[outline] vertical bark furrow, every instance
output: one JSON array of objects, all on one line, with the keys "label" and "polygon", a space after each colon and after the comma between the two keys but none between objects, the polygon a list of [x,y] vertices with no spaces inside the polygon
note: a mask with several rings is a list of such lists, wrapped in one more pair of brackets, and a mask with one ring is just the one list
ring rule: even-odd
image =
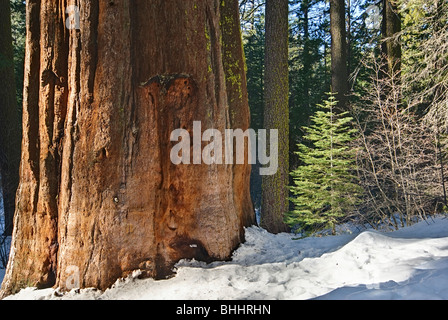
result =
[{"label": "vertical bark furrow", "polygon": [[35,242],[41,245],[41,256],[47,256],[44,262],[45,277],[41,280],[41,286],[50,286],[54,284],[55,280],[56,255],[57,247],[57,207],[58,179],[57,174],[59,166],[57,163],[56,153],[59,147],[53,144],[53,139],[55,119],[55,87],[57,82],[60,82],[57,72],[54,68],[55,43],[64,43],[64,39],[56,39],[56,30],[58,30],[58,21],[52,17],[57,16],[57,3],[53,2],[43,2],[41,5],[41,13],[40,20],[45,23],[41,23],[41,60],[40,64],[41,66],[40,75],[41,85],[39,97],[39,115],[40,169],[38,199],[36,234],[37,238]]},{"label": "vertical bark furrow", "polygon": [[[40,23],[41,1],[37,0],[32,0],[27,3],[27,30],[24,84],[23,127],[22,156],[20,175],[20,185],[17,193],[16,212],[14,220],[13,240],[11,244],[10,256],[7,270],[2,287],[8,293],[12,293],[25,286],[38,286],[46,282],[49,277],[48,266],[49,255],[38,248],[42,245],[36,220],[39,203],[38,192],[40,173],[39,109],[40,82],[40,60],[41,56],[40,45]],[[19,268],[26,268],[21,272],[12,272]],[[29,265],[31,259],[33,264]]]}]

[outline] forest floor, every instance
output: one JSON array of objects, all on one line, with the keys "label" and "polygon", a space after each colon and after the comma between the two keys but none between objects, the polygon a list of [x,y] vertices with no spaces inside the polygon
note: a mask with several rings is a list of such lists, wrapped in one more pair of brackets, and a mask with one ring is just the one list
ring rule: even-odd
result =
[{"label": "forest floor", "polygon": [[258,227],[246,228],[246,242],[236,250],[231,261],[206,264],[201,262],[182,260],[176,265],[177,275],[167,280],[138,279],[139,272],[135,271],[132,276],[119,280],[109,289],[103,292],[93,289],[76,290],[63,294],[54,289],[39,290],[32,288],[25,289],[8,299],[180,299],[184,300],[205,299],[388,299],[448,299],[448,217],[441,216],[392,232],[380,232],[371,230],[355,231],[346,230],[335,236],[312,237],[296,240],[294,235],[285,233],[273,235]]}]

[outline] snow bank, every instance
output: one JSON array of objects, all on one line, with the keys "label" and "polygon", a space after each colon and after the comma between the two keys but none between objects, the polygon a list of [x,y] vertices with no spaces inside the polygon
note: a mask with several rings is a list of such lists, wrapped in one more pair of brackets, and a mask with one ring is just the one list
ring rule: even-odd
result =
[{"label": "snow bank", "polygon": [[246,242],[234,254],[232,261],[207,264],[195,261],[180,261],[177,265],[177,275],[171,279],[160,281],[150,279],[138,280],[138,271],[128,278],[117,281],[113,287],[103,292],[91,289],[79,290],[62,295],[55,289],[37,290],[29,288],[8,299],[214,299],[390,299],[448,299],[448,219],[440,217],[431,221],[419,223],[392,233],[384,233],[369,231],[353,234],[293,240],[294,235],[286,234],[273,235],[260,228],[252,227],[246,230]]}]

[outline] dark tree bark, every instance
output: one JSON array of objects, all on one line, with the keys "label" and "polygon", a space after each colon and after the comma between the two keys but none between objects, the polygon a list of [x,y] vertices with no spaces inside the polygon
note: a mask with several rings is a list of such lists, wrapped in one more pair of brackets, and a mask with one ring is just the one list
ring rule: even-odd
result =
[{"label": "dark tree bark", "polygon": [[[310,87],[312,70],[311,61],[311,55],[309,27],[310,21],[309,23],[309,18],[310,0],[303,0],[301,6],[303,13],[304,25],[304,29],[303,60],[303,71],[304,69],[303,76],[305,77],[304,82],[305,87],[303,91],[305,95],[304,97],[306,110],[304,114],[308,117],[311,111],[310,96]],[[296,142],[294,142],[295,147]]]},{"label": "dark tree bark", "polygon": [[288,67],[288,14],[289,12],[287,0],[266,0],[266,25],[265,66],[265,97],[264,126],[266,130],[274,129],[278,129],[278,170],[276,174],[263,176],[262,187],[262,210],[261,225],[270,232],[275,233],[283,232],[289,230],[283,220],[284,214],[289,208],[289,192],[287,187],[289,183],[289,111],[288,96],[289,90]]},{"label": "dark tree bark", "polygon": [[[351,23],[351,0],[347,0],[347,10],[346,23],[347,43],[346,50],[347,48],[347,59],[346,57],[347,63],[347,77],[350,77],[351,71],[352,58],[351,49],[352,42]],[[348,84],[348,86],[347,90],[350,91],[350,84]]]},{"label": "dark tree bark", "polygon": [[383,43],[382,44],[382,53],[385,59],[385,64],[388,69],[384,71],[390,76],[393,76],[394,78],[399,79],[401,68],[401,61],[402,51],[400,42],[397,35],[401,30],[401,19],[399,13],[398,4],[398,0],[383,0],[383,9],[382,32]]},{"label": "dark tree bark", "polygon": [[347,54],[347,38],[345,14],[345,0],[330,0],[330,22],[331,44],[331,84],[332,88],[331,90],[335,95],[338,102],[337,108],[342,111],[346,111],[348,106],[347,107],[348,100],[347,96],[348,92],[348,77]]},{"label": "dark tree bark", "polygon": [[11,25],[10,4],[8,0],[0,0],[0,100],[0,174],[4,199],[5,229],[4,231],[5,235],[12,235],[12,230],[13,216],[15,208],[15,196],[19,180],[20,147],[21,138],[19,112],[17,104],[14,69],[12,37],[11,32]]},{"label": "dark tree bark", "polygon": [[65,28],[65,3],[51,0],[29,0],[27,4],[27,40],[24,109],[24,131],[21,176],[10,259],[2,287],[3,295],[13,293],[25,286],[69,288],[75,270],[79,278],[79,287],[93,287],[104,289],[136,269],[141,269],[145,277],[164,278],[172,274],[172,267],[181,258],[192,258],[205,261],[229,259],[232,252],[244,239],[244,227],[255,222],[249,195],[249,165],[174,165],[170,160],[171,130],[184,128],[193,134],[193,121],[201,121],[203,131],[209,128],[221,130],[240,125],[244,131],[249,123],[242,50],[232,50],[232,59],[240,64],[231,71],[241,80],[240,85],[228,86],[229,74],[224,68],[230,60],[223,56],[228,48],[241,48],[241,37],[235,26],[221,27],[228,5],[235,9],[234,1],[203,0],[195,1],[138,0],[102,1],[79,0],[80,30]]}]

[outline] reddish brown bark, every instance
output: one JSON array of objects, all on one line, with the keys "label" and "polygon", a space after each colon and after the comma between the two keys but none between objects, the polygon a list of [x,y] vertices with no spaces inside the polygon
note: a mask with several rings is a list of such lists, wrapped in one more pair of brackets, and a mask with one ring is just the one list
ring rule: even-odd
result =
[{"label": "reddish brown bark", "polygon": [[[170,160],[170,131],[182,128],[192,131],[193,121],[201,121],[203,131],[209,128],[222,130],[240,125],[244,131],[249,121],[246,88],[241,86],[243,94],[240,103],[229,101],[234,88],[225,86],[229,76],[224,69],[220,0],[183,1],[145,0],[95,1],[80,0],[80,30],[66,30],[65,25],[65,2],[30,0],[27,4],[28,29],[27,42],[27,66],[24,120],[24,144],[21,177],[11,256],[2,289],[5,295],[26,286],[57,286],[66,289],[73,266],[79,269],[80,287],[108,288],[116,279],[140,268],[145,276],[163,278],[171,274],[174,263],[183,258],[193,258],[205,261],[228,259],[233,251],[243,240],[243,227],[252,224],[254,219],[249,194],[249,165],[173,165]],[[240,33],[225,40],[241,48]],[[231,122],[232,110],[240,121]],[[241,50],[235,60],[243,61]],[[40,78],[35,80],[38,69]]]}]

